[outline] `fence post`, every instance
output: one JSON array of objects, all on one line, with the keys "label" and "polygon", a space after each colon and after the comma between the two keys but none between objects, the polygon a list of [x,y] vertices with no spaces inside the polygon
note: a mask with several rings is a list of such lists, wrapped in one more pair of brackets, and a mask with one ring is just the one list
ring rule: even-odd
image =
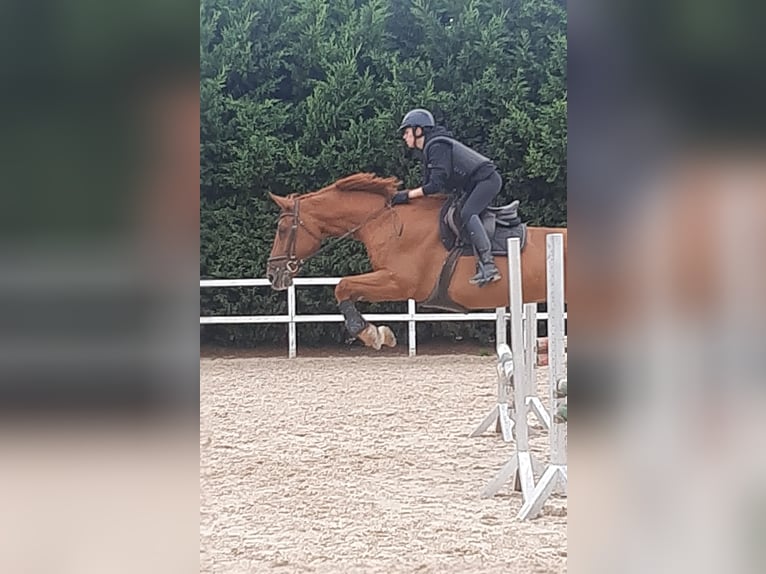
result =
[{"label": "fence post", "polygon": [[414,299],[408,299],[408,312],[409,316],[408,327],[408,337],[409,357],[413,357],[416,356],[416,320],[415,316],[416,312],[416,304]]},{"label": "fence post", "polygon": [[289,358],[295,358],[296,356],[297,343],[296,338],[296,325],[295,321],[296,311],[296,295],[295,286],[293,283],[288,289],[287,297],[288,307],[288,316],[289,320],[288,327],[289,353]]}]

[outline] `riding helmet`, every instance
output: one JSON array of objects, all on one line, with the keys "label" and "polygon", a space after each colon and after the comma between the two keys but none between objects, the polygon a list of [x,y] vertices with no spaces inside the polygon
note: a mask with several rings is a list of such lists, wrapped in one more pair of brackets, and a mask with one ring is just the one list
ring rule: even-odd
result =
[{"label": "riding helmet", "polygon": [[434,127],[435,125],[434,118],[430,111],[421,108],[417,108],[411,110],[405,115],[399,128],[400,131],[408,127]]}]

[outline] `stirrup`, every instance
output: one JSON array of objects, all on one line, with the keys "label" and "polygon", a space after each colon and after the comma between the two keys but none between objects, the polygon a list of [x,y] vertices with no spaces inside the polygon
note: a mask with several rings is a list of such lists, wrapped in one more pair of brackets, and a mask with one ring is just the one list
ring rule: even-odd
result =
[{"label": "stirrup", "polygon": [[469,279],[469,283],[472,284],[477,285],[481,287],[489,283],[501,280],[501,275],[499,271],[495,265],[494,269],[494,273],[490,274],[487,271],[486,267],[481,263],[478,273]]},{"label": "stirrup", "polygon": [[484,268],[484,264],[477,260],[475,267],[476,271],[475,275],[469,278],[469,283],[474,284],[478,283],[484,280],[486,275]]}]

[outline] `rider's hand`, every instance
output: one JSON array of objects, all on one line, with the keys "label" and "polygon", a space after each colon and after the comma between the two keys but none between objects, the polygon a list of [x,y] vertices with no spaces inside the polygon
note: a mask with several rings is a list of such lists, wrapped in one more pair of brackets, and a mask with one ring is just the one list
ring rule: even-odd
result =
[{"label": "rider's hand", "polygon": [[403,190],[397,192],[392,196],[391,203],[393,205],[404,204],[409,202],[409,190]]}]

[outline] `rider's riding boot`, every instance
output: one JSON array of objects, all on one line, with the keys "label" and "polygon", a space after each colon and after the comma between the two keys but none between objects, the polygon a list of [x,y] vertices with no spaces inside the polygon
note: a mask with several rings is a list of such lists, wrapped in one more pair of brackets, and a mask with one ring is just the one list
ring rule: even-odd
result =
[{"label": "rider's riding boot", "polygon": [[476,249],[477,255],[477,274],[468,280],[472,284],[477,284],[481,286],[501,279],[501,275],[495,264],[491,249],[491,243],[486,231],[478,215],[474,215],[465,223],[472,243]]}]

